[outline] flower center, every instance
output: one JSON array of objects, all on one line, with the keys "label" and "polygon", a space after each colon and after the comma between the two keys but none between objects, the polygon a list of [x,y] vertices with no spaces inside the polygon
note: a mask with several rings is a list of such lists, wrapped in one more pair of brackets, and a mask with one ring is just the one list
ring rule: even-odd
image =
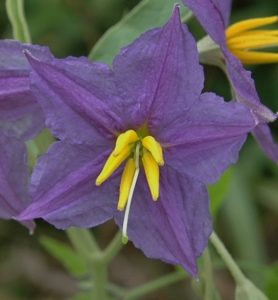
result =
[{"label": "flower center", "polygon": [[235,23],[227,28],[226,33],[227,45],[230,51],[237,57],[245,64],[258,64],[271,63],[278,62],[278,53],[263,51],[261,50],[271,47],[278,47],[278,30],[258,30],[256,29],[266,25],[274,24],[278,22],[278,16],[274,16],[272,17],[258,18],[250,19]]},{"label": "flower center", "polygon": [[96,185],[100,185],[109,178],[120,165],[126,160],[126,163],[122,175],[120,185],[119,198],[117,208],[121,211],[126,208],[125,213],[123,227],[123,237],[126,242],[127,238],[127,227],[128,219],[132,198],[139,173],[140,158],[142,162],[150,192],[153,200],[156,201],[159,196],[159,166],[164,166],[163,152],[162,147],[156,139],[150,135],[147,135],[148,131],[143,128],[138,130],[138,132],[132,130],[128,130],[118,136],[114,149],[108,158],[102,170],[96,180]]}]

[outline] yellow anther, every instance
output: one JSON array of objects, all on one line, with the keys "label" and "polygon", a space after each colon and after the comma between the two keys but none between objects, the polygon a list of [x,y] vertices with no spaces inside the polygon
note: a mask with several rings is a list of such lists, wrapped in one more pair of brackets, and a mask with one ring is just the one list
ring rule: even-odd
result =
[{"label": "yellow anther", "polygon": [[127,130],[127,131],[119,135],[116,141],[116,144],[113,153],[114,156],[116,156],[123,151],[124,148],[133,143],[137,141],[139,138],[137,134],[134,130]]},{"label": "yellow anther", "polygon": [[[272,37],[278,36],[278,30],[268,29],[266,30],[254,30],[245,32],[239,35],[242,36],[251,36],[255,37],[259,36]],[[230,38],[232,39],[238,37],[236,36],[234,37]]]},{"label": "yellow anther", "polygon": [[126,147],[116,156],[114,156],[113,153],[109,156],[101,172],[97,178],[96,181],[96,185],[100,185],[108,178],[112,175],[112,174],[131,153],[131,147]]},{"label": "yellow anther", "polygon": [[273,16],[271,17],[251,19],[239,22],[232,25],[226,30],[227,45],[230,51],[239,59],[245,64],[258,64],[271,63],[278,62],[278,54],[270,52],[262,51],[261,50],[271,47],[278,47],[278,30],[253,30],[260,27],[278,22],[278,16]]},{"label": "yellow anther", "polygon": [[249,30],[272,24],[278,21],[278,17],[277,16],[274,16],[270,17],[258,18],[250,19],[238,22],[228,27],[228,28],[226,31],[226,35],[227,39],[238,35]]},{"label": "yellow anther", "polygon": [[258,64],[273,63],[278,62],[278,53],[273,53],[254,51],[238,51],[234,50],[233,53],[239,59],[245,64]]},{"label": "yellow anther", "polygon": [[248,50],[249,49],[257,49],[270,47],[278,45],[278,37],[265,35],[249,36],[251,35],[241,35],[243,36],[235,37],[228,41],[228,45],[229,49],[236,49],[240,50],[244,49]]},{"label": "yellow anther", "polygon": [[143,147],[147,149],[152,155],[154,159],[160,167],[164,165],[163,152],[161,145],[151,136],[145,136],[147,137],[143,138],[142,143]]},{"label": "yellow anther", "polygon": [[135,162],[133,158],[130,158],[127,162],[124,169],[121,179],[120,188],[119,199],[117,208],[119,209],[117,210],[123,210],[125,207],[128,200],[128,195],[129,197],[130,190],[135,172],[136,168]]},{"label": "yellow anther", "polygon": [[146,177],[148,184],[152,197],[152,198],[155,202],[158,199],[159,195],[159,167],[157,163],[154,159],[151,153],[145,150],[143,152],[142,161]]}]

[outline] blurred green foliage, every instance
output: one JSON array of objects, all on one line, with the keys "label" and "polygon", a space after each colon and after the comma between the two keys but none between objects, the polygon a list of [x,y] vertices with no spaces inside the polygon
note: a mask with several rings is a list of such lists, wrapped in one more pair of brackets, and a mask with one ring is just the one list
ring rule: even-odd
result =
[{"label": "blurred green foliage", "polygon": [[[124,16],[122,20],[108,30],[98,42],[89,55],[90,59],[105,62],[111,64],[115,56],[120,50],[120,49],[129,44],[142,33],[151,28],[155,28],[163,25],[169,18],[173,8],[177,3],[181,4],[181,1],[173,0],[166,1],[162,7],[160,0],[143,0],[143,1],[125,16]],[[182,18],[190,16],[189,10],[182,6],[181,7],[181,14]]]},{"label": "blurred green foliage", "polygon": [[87,268],[85,260],[83,258],[76,254],[74,250],[68,245],[55,239],[45,236],[40,237],[40,242],[44,248],[46,250],[55,258],[60,262],[62,263],[69,273],[77,277],[84,276],[86,275],[88,271]]},{"label": "blurred green foliage", "polygon": [[234,172],[233,167],[230,167],[229,169],[225,171],[225,172],[218,181],[217,183],[208,187],[209,194],[211,201],[211,205],[210,207],[212,215],[215,216],[220,208],[221,208],[222,204],[230,190],[231,186],[231,180]]},{"label": "blurred green foliage", "polygon": [[269,298],[275,300],[273,299],[278,299],[278,289],[277,285],[278,281],[278,262],[276,262],[273,266],[268,268],[266,272],[266,281],[265,283],[266,293]]},{"label": "blurred green foliage", "polygon": [[49,146],[53,143],[55,139],[52,135],[48,129],[44,129],[35,139],[27,142],[28,156],[28,160],[30,169],[32,169],[34,166],[39,156],[40,155],[46,152]]}]

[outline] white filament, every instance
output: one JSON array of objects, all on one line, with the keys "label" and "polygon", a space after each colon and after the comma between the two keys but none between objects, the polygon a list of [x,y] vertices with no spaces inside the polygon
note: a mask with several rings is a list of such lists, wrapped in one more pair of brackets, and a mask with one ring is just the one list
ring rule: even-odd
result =
[{"label": "white filament", "polygon": [[130,189],[128,197],[127,205],[126,206],[123,224],[122,239],[123,243],[127,243],[128,239],[127,231],[129,216],[131,205],[132,200],[134,191],[138,177],[139,173],[139,163],[140,147],[140,143],[137,143],[135,150],[134,158],[135,162],[135,171]]}]

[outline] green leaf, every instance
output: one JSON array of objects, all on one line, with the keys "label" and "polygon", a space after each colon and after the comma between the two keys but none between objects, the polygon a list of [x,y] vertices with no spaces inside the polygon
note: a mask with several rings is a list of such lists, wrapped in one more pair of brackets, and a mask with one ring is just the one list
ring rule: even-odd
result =
[{"label": "green leaf", "polygon": [[[159,27],[166,23],[172,12],[175,4],[181,4],[181,0],[143,0],[133,9],[126,15],[124,16],[122,20],[108,30],[102,37],[94,47],[89,55],[89,59],[105,62],[111,64],[114,57],[120,50],[124,46],[130,43],[142,33],[152,28]],[[188,9],[186,9],[184,5],[181,5],[181,15],[183,20],[188,19],[191,15]]]},{"label": "green leaf", "polygon": [[270,267],[267,268],[266,275],[266,281],[265,285],[266,293],[270,300],[277,300],[278,298],[278,262],[275,263],[275,264]]},{"label": "green leaf", "polygon": [[217,183],[213,185],[209,186],[208,191],[209,189],[209,194],[211,201],[211,211],[214,216],[215,216],[221,206],[222,203],[229,191],[231,184],[231,180],[233,176],[233,169],[232,167],[225,171],[225,172]]},{"label": "green leaf", "polygon": [[44,247],[46,251],[60,262],[61,262],[64,267],[73,275],[78,277],[83,276],[87,273],[87,269],[85,260],[77,254],[66,244],[49,237],[44,236],[40,238],[40,242],[43,247]]}]

